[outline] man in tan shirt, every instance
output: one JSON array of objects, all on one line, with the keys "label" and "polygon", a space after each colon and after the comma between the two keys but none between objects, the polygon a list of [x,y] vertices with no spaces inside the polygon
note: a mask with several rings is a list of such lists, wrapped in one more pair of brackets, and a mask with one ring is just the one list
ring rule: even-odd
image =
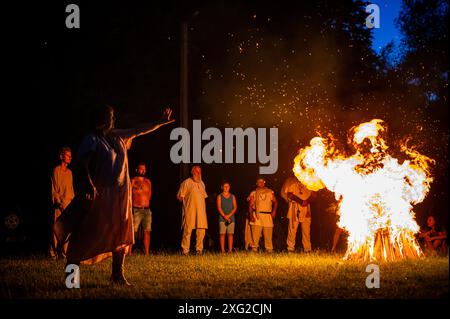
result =
[{"label": "man in tan shirt", "polygon": [[250,227],[252,240],[251,247],[254,252],[258,251],[260,238],[262,233],[264,239],[264,244],[266,252],[273,252],[272,236],[274,224],[273,221],[276,215],[277,207],[278,204],[273,191],[265,186],[265,178],[258,178],[256,183],[257,187],[256,190],[252,191],[248,198],[249,205]]},{"label": "man in tan shirt", "polygon": [[[72,155],[70,147],[62,147],[59,153],[60,159],[60,164],[53,169],[53,173],[51,178],[53,211],[54,214],[53,219],[54,223],[57,219],[70,203],[74,197],[73,180],[72,173],[68,166],[71,163]],[[50,256],[53,258],[58,258],[60,254],[65,257],[65,255],[67,248],[67,243],[65,243],[63,247],[58,247],[58,241],[54,233],[52,236],[52,241],[50,247]]]}]

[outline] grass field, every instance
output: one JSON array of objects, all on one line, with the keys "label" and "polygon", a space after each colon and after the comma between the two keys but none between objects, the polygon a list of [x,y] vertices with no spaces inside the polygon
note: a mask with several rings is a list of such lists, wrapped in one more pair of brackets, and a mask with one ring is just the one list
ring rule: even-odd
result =
[{"label": "grass field", "polygon": [[81,289],[67,289],[64,284],[64,260],[55,261],[42,257],[13,257],[0,259],[0,293],[2,299],[14,298],[51,299],[106,298],[280,298],[439,298],[448,297],[449,289],[449,258],[438,257],[379,264],[380,270],[380,289],[368,289],[365,285],[366,278],[369,274],[364,271],[368,263],[342,261],[339,256],[319,253],[309,255],[299,254],[249,254],[242,252],[228,255],[208,254],[201,256],[184,256],[172,254],[159,254],[146,257],[142,255],[128,256],[126,262],[126,275],[133,287],[113,287],[109,283],[111,264],[110,258],[94,266],[81,265]]}]

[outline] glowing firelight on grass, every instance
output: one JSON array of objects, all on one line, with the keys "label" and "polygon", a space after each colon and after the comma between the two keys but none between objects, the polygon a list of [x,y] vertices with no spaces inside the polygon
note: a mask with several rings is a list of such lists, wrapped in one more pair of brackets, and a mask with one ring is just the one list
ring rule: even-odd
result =
[{"label": "glowing firelight on grass", "polygon": [[340,215],[338,226],[348,231],[348,247],[344,259],[378,260],[390,261],[399,259],[420,257],[422,253],[414,235],[419,231],[412,205],[422,202],[429,190],[432,179],[429,165],[435,161],[402,144],[400,151],[408,158],[402,162],[388,154],[388,147],[381,135],[386,130],[382,120],[375,119],[369,122],[363,123],[351,129],[349,142],[353,145],[355,151],[353,155],[347,156],[337,150],[334,144],[332,135],[328,138],[315,137],[310,141],[310,145],[300,150],[294,161],[293,171],[298,180],[315,192],[324,188],[334,192]]}]

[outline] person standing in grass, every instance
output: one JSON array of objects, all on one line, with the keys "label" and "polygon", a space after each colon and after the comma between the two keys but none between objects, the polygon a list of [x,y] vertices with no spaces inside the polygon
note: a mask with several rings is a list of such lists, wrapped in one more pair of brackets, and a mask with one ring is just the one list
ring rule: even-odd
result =
[{"label": "person standing in grass", "polygon": [[[51,180],[52,202],[54,207],[53,212],[53,222],[54,224],[61,214],[68,206],[75,196],[74,193],[72,172],[68,167],[72,159],[72,153],[70,147],[62,147],[59,152],[60,164],[53,169]],[[50,256],[55,259],[59,257],[59,254],[64,258],[67,250],[67,242],[62,245],[58,245],[58,241],[56,235],[52,234],[52,241],[50,247]]]},{"label": "person standing in grass", "polygon": [[150,201],[152,193],[151,182],[148,178],[145,177],[146,173],[146,164],[142,162],[138,164],[136,171],[137,175],[131,180],[132,192],[133,219],[134,231],[135,235],[138,230],[141,223],[142,223],[144,230],[144,236],[143,241],[144,245],[145,255],[149,255],[150,242],[150,238],[152,219],[152,213],[150,209]]},{"label": "person standing in grass", "polygon": [[288,211],[286,216],[289,221],[288,228],[288,234],[286,242],[288,252],[294,252],[295,250],[296,236],[299,224],[301,224],[302,240],[303,248],[305,252],[311,252],[310,230],[311,222],[311,208],[309,202],[312,192],[308,189],[295,177],[289,177],[284,183],[281,192],[282,199],[285,199],[288,204]]},{"label": "person standing in grass", "polygon": [[256,183],[257,187],[256,190],[252,191],[248,198],[249,206],[249,215],[252,238],[252,251],[258,251],[261,235],[263,233],[265,250],[268,252],[273,252],[273,247],[272,238],[274,225],[273,221],[276,215],[277,207],[278,205],[277,200],[273,191],[265,186],[265,179],[261,177],[258,178]]},{"label": "person standing in grass", "polygon": [[55,225],[54,230],[60,241],[65,241],[70,236],[67,254],[67,264],[93,264],[112,256],[112,268],[111,283],[119,285],[130,285],[124,275],[124,265],[125,257],[134,243],[131,184],[129,176],[127,151],[130,147],[134,138],[150,133],[163,126],[174,121],[171,117],[172,109],[165,109],[162,119],[154,123],[147,123],[128,129],[114,129],[115,117],[113,108],[104,104],[93,109],[92,118],[92,132],[85,137],[78,150],[78,163],[79,167],[76,197],[69,207],[62,214]]},{"label": "person standing in grass", "polygon": [[205,200],[208,196],[206,190],[205,185],[202,180],[202,175],[201,166],[196,165],[191,168],[191,177],[184,180],[181,184],[176,198],[182,203],[182,228],[183,230],[181,246],[184,255],[188,255],[190,248],[190,242],[192,230],[196,229],[196,253],[201,256],[203,249],[203,243],[206,231],[208,227],[206,211],[206,204]]},{"label": "person standing in grass", "polygon": [[237,209],[236,199],[234,195],[230,193],[230,182],[224,181],[221,186],[222,193],[217,196],[216,205],[217,203],[217,209],[219,213],[219,226],[220,244],[221,252],[225,254],[225,237],[227,234],[228,244],[228,252],[232,252],[233,248],[233,238],[235,226],[235,213]]}]

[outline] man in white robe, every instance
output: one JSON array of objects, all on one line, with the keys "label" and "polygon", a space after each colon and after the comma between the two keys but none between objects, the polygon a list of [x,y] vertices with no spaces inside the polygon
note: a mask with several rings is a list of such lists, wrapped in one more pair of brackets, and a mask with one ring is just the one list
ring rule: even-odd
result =
[{"label": "man in white robe", "polygon": [[301,227],[303,248],[305,252],[311,252],[310,230],[311,222],[311,210],[309,202],[312,192],[308,189],[294,177],[289,177],[283,185],[281,192],[282,198],[286,200],[289,206],[286,218],[289,220],[288,228],[287,245],[287,250],[290,252],[294,252],[295,248],[296,236],[299,224]]},{"label": "man in white robe", "polygon": [[182,202],[182,226],[183,232],[181,245],[184,256],[185,255],[189,254],[192,230],[196,229],[196,251],[198,255],[202,254],[203,248],[203,242],[207,227],[208,229],[205,199],[208,197],[206,192],[205,185],[202,180],[201,170],[200,166],[194,166],[191,171],[192,177],[188,178],[181,183],[177,196],[178,200]]}]

